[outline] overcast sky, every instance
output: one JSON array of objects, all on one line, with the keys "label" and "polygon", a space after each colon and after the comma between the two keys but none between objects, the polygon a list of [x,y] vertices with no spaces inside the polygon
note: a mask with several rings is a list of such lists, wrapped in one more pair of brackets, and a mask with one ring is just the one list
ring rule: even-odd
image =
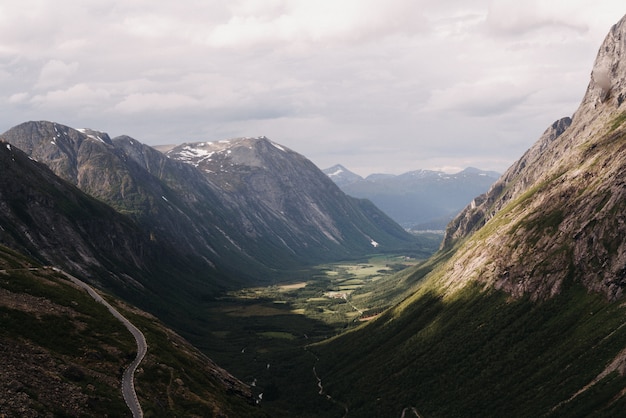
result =
[{"label": "overcast sky", "polygon": [[308,157],[322,169],[339,162],[358,174],[399,173],[417,169],[442,169],[451,173],[470,166],[502,172],[518,158],[554,120],[574,113],[586,89],[597,50],[611,26],[626,13],[624,0],[182,0],[22,0],[0,2],[0,132],[27,120],[50,120],[73,127],[98,129],[114,136],[125,134],[152,145],[263,135]]}]

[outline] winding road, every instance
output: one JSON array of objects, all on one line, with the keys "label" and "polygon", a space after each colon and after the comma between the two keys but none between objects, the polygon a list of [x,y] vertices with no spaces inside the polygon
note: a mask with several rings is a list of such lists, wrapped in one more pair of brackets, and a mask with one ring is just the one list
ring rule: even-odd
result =
[{"label": "winding road", "polygon": [[400,418],[405,418],[407,412],[410,410],[416,417],[421,418],[422,418],[415,407],[410,407],[412,408],[407,407],[403,409],[402,414]]},{"label": "winding road", "polygon": [[85,289],[94,300],[104,305],[114,317],[124,324],[136,340],[137,348],[137,354],[134,360],[126,369],[123,374],[122,381],[122,394],[124,399],[134,418],[143,418],[143,412],[135,391],[134,384],[134,375],[137,368],[147,353],[147,343],[144,334],[96,292],[91,286],[77,278],[57,268],[52,268],[56,271],[64,275],[75,284]]}]

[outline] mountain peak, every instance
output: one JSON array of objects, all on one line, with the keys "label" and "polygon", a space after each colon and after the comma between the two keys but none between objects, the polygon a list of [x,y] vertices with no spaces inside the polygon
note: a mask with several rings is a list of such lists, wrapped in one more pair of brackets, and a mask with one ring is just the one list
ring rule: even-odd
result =
[{"label": "mountain peak", "polygon": [[189,143],[184,143],[174,147],[165,152],[168,157],[177,159],[195,166],[208,173],[228,171],[228,167],[236,165],[263,167],[263,160],[269,154],[279,152],[297,154],[289,149],[268,139],[265,135],[257,137],[243,137],[214,141],[209,141]]},{"label": "mountain peak", "polygon": [[[576,137],[574,145],[580,144],[596,132],[594,126],[604,128],[611,125],[610,121],[626,99],[626,65],[624,58],[626,58],[626,15],[611,28],[598,51],[590,76],[590,81],[580,106],[572,117],[572,125],[571,130],[576,132],[571,137]],[[601,123],[594,124],[595,120]]]},{"label": "mountain peak", "polygon": [[352,172],[340,164],[337,164],[322,171],[336,184],[341,187],[357,182],[364,179],[362,177]]},{"label": "mountain peak", "polygon": [[591,75],[591,81],[585,98],[583,103],[592,103],[596,105],[599,103],[609,103],[616,107],[620,106],[626,97],[626,65],[624,62],[624,57],[626,53],[626,15],[622,19],[611,28],[598,52]]},{"label": "mountain peak", "polygon": [[[611,29],[598,53],[588,88],[580,106],[572,118],[564,118],[553,123],[533,146],[495,183],[487,194],[477,197],[447,228],[443,246],[450,247],[465,238],[475,246],[462,245],[459,265],[480,259],[480,279],[517,296],[529,294],[534,298],[543,299],[559,293],[565,281],[572,278],[580,281],[588,288],[604,294],[609,299],[615,299],[623,295],[626,284],[623,235],[626,231],[623,222],[616,220],[614,214],[623,212],[626,191],[622,182],[626,167],[624,142],[626,114],[622,106],[626,93],[626,66],[623,59],[626,53],[626,16]],[[449,275],[457,278],[475,276],[477,270],[467,268]],[[593,266],[603,266],[594,270]]]}]

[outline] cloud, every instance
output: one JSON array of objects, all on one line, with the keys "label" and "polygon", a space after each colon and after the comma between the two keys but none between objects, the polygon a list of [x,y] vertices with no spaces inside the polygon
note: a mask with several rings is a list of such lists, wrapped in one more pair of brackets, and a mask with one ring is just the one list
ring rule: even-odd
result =
[{"label": "cloud", "polygon": [[69,88],[63,89],[52,90],[42,94],[35,95],[30,99],[30,103],[40,107],[53,108],[58,108],[69,109],[67,108],[82,109],[88,107],[102,106],[106,108],[110,96],[110,92],[103,88],[93,87],[82,83],[73,85]]},{"label": "cloud", "polygon": [[133,136],[148,143],[216,139],[232,136],[267,135],[323,165],[338,163],[391,172],[413,169],[467,164],[498,170],[521,155],[551,122],[574,111],[583,94],[597,49],[612,24],[624,13],[623,0],[531,0],[522,3],[508,0],[192,0],[176,2],[160,0],[55,1],[25,0],[0,3],[0,96],[6,129],[25,120],[61,117],[63,122]]},{"label": "cloud", "polygon": [[428,111],[457,111],[469,116],[487,117],[512,112],[532,94],[531,90],[526,87],[522,87],[510,81],[489,80],[472,83],[466,82],[433,91],[428,107]]},{"label": "cloud", "polygon": [[260,1],[253,6],[249,1],[235,2],[231,9],[232,14],[229,19],[216,25],[208,31],[191,31],[204,37],[203,41],[208,45],[216,47],[247,47],[264,44],[277,43],[283,45],[334,42],[359,42],[396,34],[413,34],[422,31],[426,21],[417,0],[390,0],[383,3],[376,0],[344,0],[340,2],[329,0],[308,1],[304,0]]},{"label": "cloud", "polygon": [[178,93],[134,93],[127,96],[115,106],[115,110],[125,113],[151,112],[177,110],[192,109],[202,105],[200,101],[193,97]]},{"label": "cloud", "polygon": [[35,86],[37,88],[47,88],[57,86],[64,83],[66,81],[77,72],[79,66],[77,62],[73,62],[69,64],[55,59],[47,62],[42,68],[37,82]]},{"label": "cloud", "polygon": [[518,35],[537,30],[545,30],[557,28],[565,28],[581,35],[590,31],[600,15],[611,16],[616,20],[620,17],[619,12],[623,13],[623,3],[611,0],[601,2],[589,0],[529,0],[522,2],[511,0],[490,0],[488,10],[488,24],[491,29],[501,34]]},{"label": "cloud", "polygon": [[11,95],[8,99],[9,103],[15,104],[26,103],[28,100],[30,96],[27,92],[19,92],[21,93],[16,93]]}]

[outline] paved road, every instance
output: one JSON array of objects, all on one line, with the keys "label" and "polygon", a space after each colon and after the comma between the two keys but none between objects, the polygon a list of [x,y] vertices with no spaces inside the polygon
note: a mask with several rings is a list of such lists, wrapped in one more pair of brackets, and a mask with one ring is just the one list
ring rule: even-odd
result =
[{"label": "paved road", "polygon": [[54,270],[64,274],[70,281],[83,288],[88,292],[93,299],[102,304],[110,311],[112,315],[122,322],[135,338],[137,345],[137,356],[124,372],[122,379],[122,395],[134,418],[143,418],[143,413],[134,388],[134,374],[138,366],[143,359],[147,351],[147,343],[142,332],[137,328],[104,299],[89,285],[77,278],[61,270],[55,268]]},{"label": "paved road", "polygon": [[403,409],[402,414],[400,418],[405,418],[406,413],[410,410],[417,418],[422,418],[415,407],[408,408],[408,407]]}]

